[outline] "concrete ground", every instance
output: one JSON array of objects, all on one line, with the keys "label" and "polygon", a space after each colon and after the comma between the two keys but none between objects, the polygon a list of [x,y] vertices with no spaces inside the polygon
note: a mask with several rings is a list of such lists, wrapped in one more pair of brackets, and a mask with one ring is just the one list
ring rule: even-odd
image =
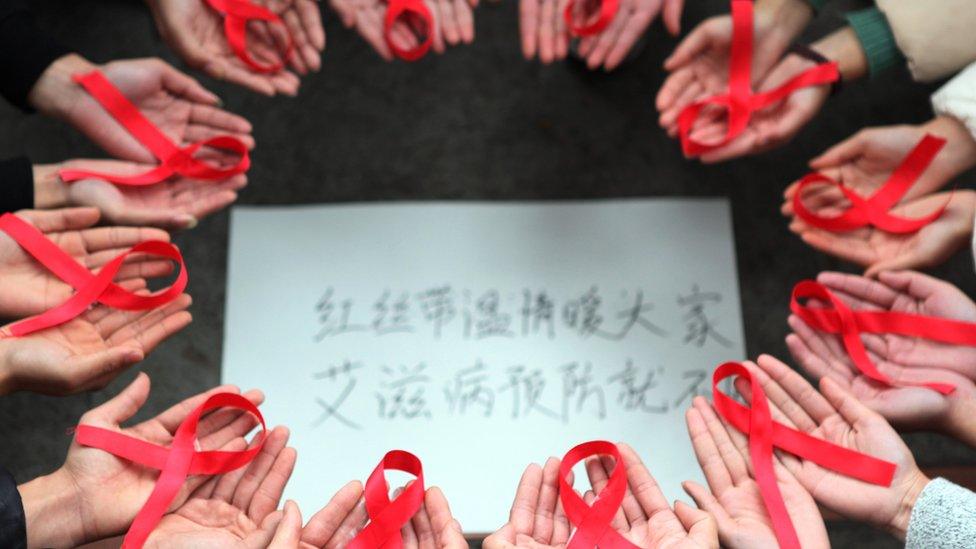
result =
[{"label": "concrete ground", "polygon": [[[778,211],[784,186],[803,172],[807,159],[863,127],[924,121],[929,116],[928,87],[913,84],[904,71],[848,86],[790,145],[761,157],[706,167],[682,158],[677,144],[658,127],[653,98],[665,76],[660,64],[676,43],[655,24],[642,53],[630,65],[611,74],[587,72],[571,62],[548,67],[522,61],[519,52],[516,1],[483,4],[476,12],[477,42],[415,64],[388,64],[326,12],[327,49],[322,72],[305,79],[299,98],[262,98],[238,88],[204,79],[224,100],[227,108],[252,120],[258,144],[248,186],[240,200],[246,204],[332,203],[344,201],[570,199],[640,196],[727,196],[732,200],[748,351],[789,358],[783,342],[789,292],[794,282],[827,269],[855,269],[812,251],[790,233]],[[219,383],[228,219],[225,212],[202,222],[194,231],[177,236],[191,270],[195,324],[157,350],[140,368],[152,377],[153,393],[140,418],[152,415],[176,401]],[[21,482],[58,467],[71,438],[66,432],[87,409],[106,400],[134,377],[133,370],[100,392],[59,399],[20,394],[0,399],[0,460]],[[117,0],[35,1],[36,9],[50,31],[95,61],[156,55],[177,63],[158,37],[148,12],[139,2]],[[36,163],[102,155],[81,136],[55,122],[0,106],[0,157],[28,154]],[[976,455],[958,443],[934,434],[905,435],[919,462],[926,466],[976,465]],[[836,547],[898,547],[892,538],[859,525],[833,521],[829,527]],[[974,294],[972,257],[966,252],[935,272]],[[724,0],[689,1],[683,21],[686,31],[703,18],[727,9]],[[831,11],[811,34],[818,36],[841,22]],[[959,184],[973,183],[971,174]]]}]

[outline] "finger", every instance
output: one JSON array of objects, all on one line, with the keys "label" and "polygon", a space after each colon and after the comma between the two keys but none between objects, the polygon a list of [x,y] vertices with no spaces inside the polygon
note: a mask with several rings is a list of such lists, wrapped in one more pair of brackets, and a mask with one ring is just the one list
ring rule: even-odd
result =
[{"label": "finger", "polygon": [[[945,293],[962,294],[953,285],[931,276],[916,272],[905,271],[903,272],[886,272],[879,275],[880,283],[886,285],[894,292],[904,292],[919,301],[924,301],[932,297]],[[878,304],[884,308],[890,309],[893,304],[893,300],[891,300],[892,305],[886,306]],[[874,294],[877,297],[882,294]],[[883,294],[889,296],[891,294]]]},{"label": "finger", "polygon": [[734,545],[730,540],[737,530],[737,526],[729,513],[721,503],[708,489],[701,485],[692,481],[686,481],[682,483],[683,490],[691,497],[698,507],[712,515],[716,520],[719,534],[722,546],[730,546]]},{"label": "finger", "polygon": [[618,39],[624,28],[636,15],[624,9],[621,9],[616,17],[612,20],[610,24],[598,37],[592,51],[586,59],[588,68],[594,70],[604,63],[608,54]]},{"label": "finger", "polygon": [[665,26],[673,36],[678,36],[680,33],[680,21],[683,8],[684,0],[665,0],[663,8],[663,21]]},{"label": "finger", "polygon": [[817,170],[838,166],[851,161],[857,158],[863,154],[868,143],[864,131],[862,130],[846,140],[832,147],[819,156],[810,161],[810,167]]},{"label": "finger", "polygon": [[144,373],[140,372],[130,384],[117,395],[108,401],[84,414],[81,419],[80,423],[112,427],[116,427],[133,417],[145,403],[148,398],[150,390],[150,378]]},{"label": "finger", "polygon": [[647,10],[637,10],[629,19],[621,30],[615,42],[606,54],[604,66],[609,71],[615,69],[625,60],[635,44],[645,32],[653,19],[657,15],[655,12]]},{"label": "finger", "polygon": [[686,422],[695,455],[712,492],[720,496],[734,486],[730,473],[718,449],[711,432],[708,428],[699,406],[694,406],[686,412]]},{"label": "finger", "polygon": [[689,539],[693,542],[695,546],[705,546],[712,543],[717,536],[717,527],[716,523],[711,515],[704,511],[692,508],[683,502],[676,502],[674,511],[679,520],[689,535]]},{"label": "finger", "polygon": [[158,229],[142,227],[99,227],[101,228],[88,229],[80,232],[84,247],[88,253],[92,253],[107,249],[120,248],[128,248],[142,242],[151,241],[157,241],[170,242],[170,235],[165,231]]},{"label": "finger", "polygon": [[353,514],[363,495],[363,485],[358,481],[351,481],[341,488],[330,500],[326,505],[313,516],[305,526],[302,533],[302,541],[315,547],[323,547],[335,536],[343,522]]},{"label": "finger", "polygon": [[812,351],[803,339],[794,333],[787,336],[786,341],[787,346],[792,355],[807,372],[809,374],[818,380],[823,377],[830,376],[843,385],[849,386],[853,376],[847,371],[847,378],[841,373],[837,371],[825,360]]},{"label": "finger", "polygon": [[[272,431],[265,443],[265,448],[271,446],[269,450],[261,449],[266,461],[273,456],[273,462],[258,464],[254,471],[249,470],[242,480],[234,497],[234,501],[243,503],[249,501],[247,508],[249,517],[256,521],[261,520],[277,508],[286,485],[293,472],[297,457],[295,449],[287,447],[277,448],[280,443],[278,439],[288,440],[288,430],[282,427]],[[280,435],[279,429],[284,430],[284,435]],[[239,504],[239,508],[246,508]]]},{"label": "finger", "polygon": [[456,45],[460,40],[460,32],[458,28],[457,20],[454,11],[454,3],[450,0],[435,0],[439,14],[440,29],[442,35],[447,43],[451,45]]},{"label": "finger", "polygon": [[82,230],[94,226],[101,216],[98,208],[84,208],[67,208],[49,211],[31,210],[22,210],[15,213],[18,217],[26,221],[43,233],[50,233]]},{"label": "finger", "polygon": [[271,81],[267,76],[253,73],[242,67],[233,64],[222,58],[210,58],[202,69],[207,74],[215,79],[228,81],[242,86],[256,92],[269,97],[275,95],[275,87]]},{"label": "finger", "polygon": [[572,527],[566,514],[561,501],[558,501],[554,521],[554,528],[552,538],[552,546],[558,546],[563,545],[568,542]]},{"label": "finger", "polygon": [[194,105],[190,113],[189,120],[189,124],[207,127],[216,130],[235,134],[250,135],[253,130],[251,123],[245,118],[222,109],[207,105]]},{"label": "finger", "polygon": [[696,397],[693,404],[699,412],[710,434],[712,442],[723,462],[733,484],[737,486],[750,481],[751,477],[748,464],[733,442],[722,421],[704,398]]},{"label": "finger", "polygon": [[434,549],[437,547],[436,543],[437,539],[430,518],[425,499],[419,511],[412,517],[411,522],[417,541],[417,546],[420,549]]},{"label": "finger", "polygon": [[159,65],[163,83],[165,87],[176,95],[187,99],[193,102],[211,105],[215,105],[220,103],[219,97],[205,88],[197,81],[191,77],[179,71],[161,60],[157,59],[153,61]]},{"label": "finger", "polygon": [[820,419],[827,417],[832,411],[830,406],[814,388],[793,369],[770,355],[763,354],[757,359],[756,363],[762,371],[766,374],[761,381],[764,390],[768,399],[774,403],[801,431],[808,432],[816,428]]},{"label": "finger", "polygon": [[519,4],[520,10],[520,32],[522,48],[522,52],[525,59],[530,60],[536,55],[537,49],[537,40],[539,24],[539,0],[520,0]]},{"label": "finger", "polygon": [[143,423],[154,423],[160,426],[168,432],[174,433],[190,413],[212,396],[219,393],[230,393],[239,394],[240,390],[236,386],[230,385],[221,385],[184,400],[172,406],[154,418]]},{"label": "finger", "polygon": [[[598,495],[602,493],[609,481],[609,473],[600,459],[596,458],[586,459],[585,466],[588,477],[594,493]],[[611,528],[619,532],[627,532],[630,528],[622,509],[618,508],[610,522]]]},{"label": "finger", "polygon": [[513,526],[516,534],[533,535],[536,511],[543,484],[543,470],[538,464],[532,463],[524,471],[519,482],[514,500],[510,510],[509,521]]},{"label": "finger", "polygon": [[297,504],[294,501],[290,500],[286,502],[281,520],[278,524],[273,538],[267,548],[270,549],[293,549],[299,547],[302,533],[302,518],[300,510]]},{"label": "finger", "polygon": [[859,401],[851,393],[829,378],[823,378],[820,382],[820,388],[823,395],[844,419],[848,424],[856,428],[858,426],[874,420],[880,417]]},{"label": "finger", "polygon": [[538,36],[539,58],[542,63],[548,64],[555,60],[555,44],[554,29],[555,27],[554,18],[558,16],[555,13],[555,0],[541,0],[541,12],[538,31]]},{"label": "finger", "polygon": [[309,40],[312,46],[320,52],[324,50],[326,45],[326,37],[321,18],[321,14],[319,4],[310,0],[301,0],[296,3],[296,8]]},{"label": "finger", "polygon": [[860,276],[835,272],[824,272],[817,276],[817,281],[837,293],[848,294],[852,297],[870,304],[877,308],[888,310],[893,306],[901,294],[883,283]]},{"label": "finger", "polygon": [[534,525],[532,530],[533,536],[537,542],[544,545],[550,543],[554,527],[555,508],[558,502],[559,485],[558,480],[560,461],[551,456],[544,465],[542,475],[543,480],[537,501],[535,510]]},{"label": "finger", "polygon": [[[243,480],[251,468],[249,463],[249,467],[241,467],[232,471],[222,474],[216,484],[211,499],[219,500],[232,505],[237,491]],[[261,442],[260,434],[251,440],[247,445],[247,450],[254,450]],[[246,505],[240,508],[247,509]],[[260,450],[264,452],[264,447]],[[280,446],[276,449],[280,450]]]},{"label": "finger", "polygon": [[814,229],[805,232],[800,235],[803,241],[814,248],[833,255],[843,260],[865,266],[876,262],[876,255],[866,242],[851,239],[818,229]]},{"label": "finger", "polygon": [[665,60],[664,65],[665,69],[672,72],[690,62],[697,56],[706,51],[712,44],[713,39],[708,21],[696,27],[685,39],[681,41],[672,54]]},{"label": "finger", "polygon": [[124,346],[105,349],[86,355],[73,357],[66,366],[71,369],[69,376],[80,390],[88,390],[101,388],[128,368],[144,359],[144,355],[140,349]]}]

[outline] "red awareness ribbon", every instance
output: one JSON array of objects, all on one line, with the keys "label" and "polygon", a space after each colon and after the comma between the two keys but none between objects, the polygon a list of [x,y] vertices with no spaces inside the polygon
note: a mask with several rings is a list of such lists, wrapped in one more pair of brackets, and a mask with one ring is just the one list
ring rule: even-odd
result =
[{"label": "red awareness ribbon", "polygon": [[[576,446],[568,451],[561,462],[559,474],[559,495],[567,517],[577,529],[567,544],[567,549],[591,549],[595,547],[602,549],[639,549],[639,547],[628,541],[611,526],[611,520],[620,508],[625,495],[628,482],[622,458],[616,445],[607,441],[590,441]],[[614,459],[615,465],[606,485],[600,492],[592,505],[588,505],[566,480],[575,465],[589,457],[606,454]]]},{"label": "red awareness ribbon", "polygon": [[[839,79],[838,65],[832,62],[818,65],[803,72],[776,88],[765,92],[753,93],[751,83],[751,69],[753,45],[753,4],[751,0],[732,0],[733,37],[730,54],[729,91],[691,104],[683,109],[678,120],[683,151],[686,156],[691,157],[719,148],[729,143],[745,131],[754,112],[761,110],[784,100],[795,91],[802,88],[829,84]],[[693,125],[703,109],[710,104],[724,108],[728,114],[726,135],[717,143],[708,144],[697,141],[690,137]]]},{"label": "red awareness ribbon", "polygon": [[[394,450],[387,453],[371,474],[365,485],[365,503],[370,522],[348,545],[346,549],[401,549],[402,545],[401,529],[420,509],[424,501],[425,491],[422,463],[414,454],[400,450]],[[386,470],[397,470],[416,476],[415,480],[406,487],[401,494],[391,501],[389,497],[389,487],[385,477]]]},{"label": "red awareness ribbon", "polygon": [[[276,73],[283,69],[286,61],[292,54],[294,50],[294,41],[286,25],[278,15],[266,8],[247,0],[206,0],[210,7],[224,16],[224,28],[226,37],[231,48],[240,60],[253,70],[260,73]],[[262,21],[282,27],[288,37],[288,41],[281,53],[281,60],[275,63],[263,64],[254,59],[247,47],[247,26],[250,21]]]},{"label": "red awareness ribbon", "polygon": [[[154,309],[172,301],[182,294],[188,282],[188,276],[181,253],[173,244],[161,241],[148,241],[137,244],[104,265],[97,273],[93,274],[57,246],[33,226],[13,214],[0,215],[0,230],[8,235],[26,252],[56,276],[75,289],[76,293],[62,304],[41,314],[10,325],[8,330],[15,338],[63,324],[79,316],[96,302],[121,310],[133,311]],[[179,265],[179,274],[173,284],[167,288],[148,295],[138,295],[112,283],[127,257],[138,252],[170,259]]]},{"label": "red awareness ribbon", "polygon": [[[891,485],[896,469],[896,464],[836,445],[773,421],[766,397],[761,385],[743,364],[728,362],[718,367],[713,374],[713,397],[714,405],[719,414],[739,431],[748,436],[750,457],[753,465],[754,475],[780,547],[786,549],[800,549],[800,542],[789,516],[776,479],[773,466],[773,451],[775,447],[837,473],[869,483],[886,487]],[[749,381],[752,394],[751,402],[748,408],[721,392],[718,386],[721,381],[732,376],[738,376]]]},{"label": "red awareness ribbon", "polygon": [[577,18],[574,16],[578,0],[570,0],[564,11],[563,15],[566,26],[574,36],[584,37],[596,35],[600,33],[611,23],[619,8],[619,0],[599,0],[600,8],[596,19],[589,23],[577,24]]},{"label": "red awareness ribbon", "polygon": [[[432,45],[433,35],[436,31],[435,22],[433,16],[423,0],[389,0],[384,20],[384,40],[392,52],[400,59],[411,62],[419,60],[427,54]],[[409,49],[402,48],[396,44],[392,38],[392,29],[396,21],[410,13],[416,15],[425,23],[425,40],[417,46]]]},{"label": "red awareness ribbon", "polygon": [[[940,209],[925,217],[913,219],[890,215],[889,210],[899,202],[930,164],[946,143],[945,139],[927,134],[900,164],[888,179],[873,195],[866,199],[861,197],[848,187],[820,173],[807,174],[800,182],[793,197],[793,207],[798,217],[813,226],[835,232],[849,231],[870,225],[890,233],[899,234],[914,233],[942,216],[949,202]],[[837,186],[852,205],[838,216],[828,217],[813,213],[803,203],[802,192],[805,187],[817,183],[825,183]]]},{"label": "red awareness ribbon", "polygon": [[[161,161],[160,165],[144,173],[133,176],[125,176],[94,171],[65,169],[59,172],[60,178],[67,183],[89,178],[101,179],[118,185],[139,186],[153,185],[176,175],[205,180],[222,180],[247,171],[250,166],[249,151],[244,143],[232,136],[218,136],[181,148],[173,142],[150,121],[100,72],[96,70],[85,74],[74,75],[73,80],[84,87],[88,93],[134,137],[148,150]],[[241,157],[238,163],[230,168],[217,168],[193,157],[203,146],[231,151]]]},{"label": "red awareness ribbon", "polygon": [[[895,382],[879,371],[869,356],[860,337],[861,333],[883,334],[889,333],[932,340],[950,344],[976,346],[976,324],[941,318],[889,311],[854,311],[821,284],[812,280],[798,282],[792,292],[790,310],[811,327],[820,331],[840,335],[844,346],[857,368],[865,375],[871,379],[888,386],[917,386],[926,387],[946,395],[952,393],[956,387],[952,384],[933,382]],[[828,303],[832,308],[812,307],[800,304],[800,300],[813,298]]]},{"label": "red awareness ribbon", "polygon": [[[187,416],[177,429],[171,444],[168,448],[130,436],[118,431],[89,425],[77,425],[74,439],[81,445],[103,450],[115,456],[152,469],[158,469],[160,473],[153,490],[131,525],[122,544],[122,549],[135,549],[141,547],[162,518],[189,475],[216,475],[228,473],[248,464],[256,457],[263,447],[267,434],[264,418],[256,406],[244,397],[234,393],[218,393],[210,397]],[[252,414],[259,420],[262,430],[249,449],[242,451],[199,451],[195,449],[198,424],[204,413],[217,408],[236,408]]]}]

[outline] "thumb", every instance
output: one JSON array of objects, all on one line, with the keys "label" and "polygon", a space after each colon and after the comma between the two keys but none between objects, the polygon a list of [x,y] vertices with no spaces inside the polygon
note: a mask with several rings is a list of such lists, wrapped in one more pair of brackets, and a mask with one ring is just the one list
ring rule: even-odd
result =
[{"label": "thumb", "polygon": [[69,367],[81,379],[77,379],[79,386],[84,386],[93,381],[103,378],[120,374],[122,370],[144,359],[145,356],[141,349],[125,346],[117,346],[86,355],[74,357]]},{"label": "thumb", "polygon": [[674,36],[680,35],[680,25],[683,8],[684,0],[665,0],[663,11],[663,22],[668,31]]},{"label": "thumb", "polygon": [[285,504],[282,517],[275,530],[274,537],[268,546],[268,549],[282,549],[297,548],[300,541],[302,530],[302,517],[298,506],[293,500],[288,500]]},{"label": "thumb", "polygon": [[900,271],[914,269],[923,266],[924,260],[914,252],[907,252],[893,258],[880,261],[873,264],[865,271],[864,276],[868,278],[877,279],[881,273],[891,271]]},{"label": "thumb", "polygon": [[198,220],[191,214],[168,208],[151,209],[147,208],[127,208],[123,207],[107,215],[115,223],[133,226],[147,226],[173,230],[174,229],[187,229],[196,226]]},{"label": "thumb", "polygon": [[150,390],[150,378],[144,373],[140,372],[135,380],[131,383],[117,395],[108,401],[85,414],[81,419],[81,423],[105,424],[117,426],[134,416],[145,403],[148,398]]},{"label": "thumb", "polygon": [[850,161],[861,155],[865,151],[867,144],[867,139],[862,131],[844,141],[832,147],[817,157],[810,161],[809,166],[813,169],[818,170],[839,165]]},{"label": "thumb", "polygon": [[709,546],[714,543],[708,540],[716,540],[718,537],[718,532],[715,520],[710,513],[693,507],[681,501],[676,501],[674,506],[675,514],[692,539],[696,539],[704,546]]}]

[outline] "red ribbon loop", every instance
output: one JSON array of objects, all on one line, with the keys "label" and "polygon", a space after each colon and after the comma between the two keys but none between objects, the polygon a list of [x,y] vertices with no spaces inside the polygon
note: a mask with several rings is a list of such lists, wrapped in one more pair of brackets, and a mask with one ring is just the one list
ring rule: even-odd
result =
[{"label": "red ribbon loop", "polygon": [[[755,477],[780,547],[787,549],[800,549],[800,544],[777,483],[773,466],[773,447],[778,448],[830,470],[866,482],[882,486],[890,486],[896,470],[896,465],[828,442],[773,421],[766,397],[761,385],[744,365],[734,362],[728,362],[718,367],[713,374],[713,399],[716,410],[729,423],[749,438],[749,449]],[[749,409],[720,391],[718,386],[721,381],[736,375],[747,380],[751,386],[752,397]]]},{"label": "red ribbon loop", "polygon": [[[628,482],[625,467],[619,450],[615,444],[607,441],[592,441],[578,445],[567,452],[560,465],[559,478],[559,496],[568,519],[577,528],[567,545],[567,549],[591,549],[595,547],[602,549],[640,549],[627,540],[610,525],[615,514],[620,508],[626,492]],[[606,454],[614,459],[615,465],[607,483],[590,507],[566,480],[575,465],[589,457]]]},{"label": "red ribbon loop", "polygon": [[[147,241],[136,245],[107,263],[94,275],[67,254],[34,227],[13,214],[0,215],[0,230],[8,235],[29,254],[53,274],[75,289],[76,293],[64,303],[41,314],[13,324],[9,327],[11,335],[18,337],[63,324],[83,314],[95,301],[117,309],[132,311],[153,309],[168,303],[178,297],[187,285],[188,277],[182,255],[173,244],[161,241]],[[170,259],[179,265],[179,275],[170,287],[148,295],[138,295],[112,283],[127,257],[137,253],[143,253]]]},{"label": "red ribbon loop", "polygon": [[[255,458],[262,449],[267,433],[264,418],[256,406],[241,395],[232,393],[219,393],[212,396],[190,413],[177,429],[170,447],[166,448],[125,434],[115,430],[87,425],[77,425],[75,439],[78,444],[103,450],[118,457],[161,472],[151,494],[137,515],[123,541],[122,549],[132,549],[141,547],[163,516],[189,475],[211,475],[228,473],[247,464]],[[237,408],[250,413],[259,420],[262,430],[255,442],[246,451],[197,451],[194,445],[197,435],[198,424],[204,412],[223,407]]]},{"label": "red ribbon loop", "polygon": [[[204,180],[222,180],[247,171],[250,166],[249,152],[246,145],[237,138],[229,136],[219,136],[181,148],[174,143],[150,121],[98,70],[73,77],[107,112],[148,150],[161,161],[160,165],[144,173],[132,176],[125,176],[94,171],[65,169],[58,172],[61,179],[67,183],[89,178],[101,179],[118,185],[143,186],[159,183],[175,175]],[[215,167],[194,157],[201,147],[219,148],[237,154],[240,158],[237,164],[228,168]]]},{"label": "red ribbon loop", "polygon": [[[427,54],[432,45],[433,33],[436,32],[435,21],[429,9],[422,0],[390,0],[384,17],[384,39],[387,45],[398,58],[410,62],[419,60]],[[397,20],[411,13],[415,15],[425,23],[425,40],[416,47],[406,49],[399,46],[392,40],[392,29]]]},{"label": "red ribbon loop", "polygon": [[[370,522],[350,543],[347,549],[401,549],[402,545],[401,529],[420,509],[423,504],[425,491],[422,463],[414,454],[400,450],[394,450],[387,453],[371,474],[365,486],[365,503]],[[386,470],[397,470],[416,476],[415,480],[406,487],[401,494],[392,501],[389,498],[389,487],[385,477]]]},{"label": "red ribbon loop", "polygon": [[[224,16],[224,28],[228,43],[238,58],[254,71],[262,73],[275,73],[283,69],[286,61],[292,54],[294,50],[294,43],[287,26],[279,16],[265,7],[255,4],[248,0],[206,0],[212,9]],[[289,38],[281,52],[282,59],[276,63],[263,64],[254,59],[247,47],[247,24],[253,20],[262,21],[282,27]]]},{"label": "red ribbon loop", "polygon": [[[679,116],[678,122],[684,155],[691,157],[719,148],[729,143],[744,132],[754,112],[761,110],[782,101],[795,91],[802,88],[829,84],[839,79],[838,65],[832,62],[818,65],[803,72],[778,87],[768,91],[754,94],[752,90],[751,71],[753,44],[753,0],[732,0],[733,37],[730,55],[729,80],[729,91],[691,104],[684,108]],[[695,121],[705,107],[710,104],[725,108],[728,118],[726,134],[718,143],[707,144],[694,140],[690,136]]]},{"label": "red ribbon loop", "polygon": [[[946,143],[944,139],[932,135],[926,134],[881,187],[867,199],[863,198],[846,186],[820,173],[807,174],[800,182],[793,197],[793,206],[797,216],[812,226],[835,232],[849,231],[870,225],[891,233],[898,234],[914,233],[943,215],[948,203],[938,210],[924,217],[913,219],[896,216],[888,213],[904,196],[930,164]],[[817,183],[825,183],[837,186],[852,205],[839,215],[832,217],[825,217],[810,211],[803,202],[802,197],[803,190],[808,186]]]},{"label": "red ribbon loop", "polygon": [[[950,344],[976,346],[976,324],[935,317],[888,311],[854,311],[824,286],[814,280],[807,280],[797,283],[792,292],[790,310],[811,327],[820,331],[840,335],[846,350],[858,369],[869,378],[887,386],[924,386],[943,394],[951,394],[955,389],[955,385],[935,382],[895,382],[879,371],[869,356],[860,337],[861,333],[883,334],[890,333],[933,340]],[[801,305],[800,300],[812,298],[829,303],[832,308],[823,308]]]},{"label": "red ribbon loop", "polygon": [[577,0],[570,0],[564,11],[563,15],[566,26],[574,36],[584,37],[596,35],[602,32],[612,21],[616,15],[619,8],[619,0],[599,0],[600,8],[596,18],[592,22],[580,24],[577,24],[577,19],[575,15]]}]

